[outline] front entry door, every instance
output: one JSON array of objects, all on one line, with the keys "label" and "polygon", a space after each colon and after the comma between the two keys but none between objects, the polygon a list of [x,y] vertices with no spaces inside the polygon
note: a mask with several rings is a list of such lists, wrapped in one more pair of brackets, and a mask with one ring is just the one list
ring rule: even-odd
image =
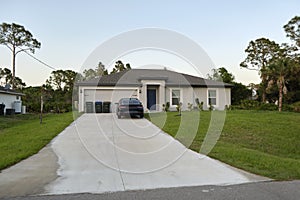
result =
[{"label": "front entry door", "polygon": [[156,89],[147,89],[147,108],[150,110],[156,110]]}]

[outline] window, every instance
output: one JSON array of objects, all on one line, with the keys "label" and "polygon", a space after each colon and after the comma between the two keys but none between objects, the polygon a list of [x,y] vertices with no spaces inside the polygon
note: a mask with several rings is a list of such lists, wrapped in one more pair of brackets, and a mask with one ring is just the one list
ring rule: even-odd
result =
[{"label": "window", "polygon": [[134,98],[125,98],[121,99],[121,100],[120,104],[123,105],[140,105],[141,103],[138,99]]},{"label": "window", "polygon": [[217,104],[217,94],[216,90],[208,90],[208,105],[212,105],[216,106]]},{"label": "window", "polygon": [[171,94],[172,95],[171,98],[171,105],[179,105],[180,101],[180,93],[181,93],[179,89],[172,89]]}]

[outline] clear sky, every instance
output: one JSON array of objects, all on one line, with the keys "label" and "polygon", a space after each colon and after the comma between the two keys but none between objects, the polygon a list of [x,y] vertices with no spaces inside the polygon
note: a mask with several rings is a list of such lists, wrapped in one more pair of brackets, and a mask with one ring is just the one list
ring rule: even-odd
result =
[{"label": "clear sky", "polygon": [[[118,34],[138,28],[152,27],[173,30],[186,36],[198,43],[207,53],[217,67],[225,67],[236,76],[236,81],[246,84],[253,82],[258,84],[259,78],[257,72],[241,69],[239,65],[246,55],[244,51],[250,41],[262,37],[266,37],[279,43],[288,42],[282,27],[293,17],[300,14],[300,0],[256,0],[248,1],[236,0],[220,1],[189,0],[185,1],[167,0],[153,0],[149,1],[127,0],[96,1],[84,0],[80,1],[72,0],[30,0],[26,1],[16,0],[0,0],[0,22],[17,23],[26,27],[42,44],[41,49],[36,51],[35,56],[50,65],[58,69],[71,69],[78,72],[92,51],[103,42]],[[16,75],[20,77],[29,85],[42,85],[49,76],[52,70],[34,60],[23,53],[18,55],[17,60]],[[0,46],[0,67],[6,67],[11,68],[11,54],[5,46]],[[132,55],[124,58],[124,63],[129,62],[133,68],[142,64],[141,59],[142,55],[136,56]],[[166,62],[166,65],[175,65],[167,67],[176,68],[175,58],[171,64]],[[152,61],[157,64],[165,64],[158,61]],[[153,60],[157,59],[154,55]]]}]

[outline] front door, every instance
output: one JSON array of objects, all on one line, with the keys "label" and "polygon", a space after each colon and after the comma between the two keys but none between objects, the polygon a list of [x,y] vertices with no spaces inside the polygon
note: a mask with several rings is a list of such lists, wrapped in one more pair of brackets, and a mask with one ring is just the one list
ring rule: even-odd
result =
[{"label": "front door", "polygon": [[147,108],[150,110],[156,110],[156,89],[147,89]]}]

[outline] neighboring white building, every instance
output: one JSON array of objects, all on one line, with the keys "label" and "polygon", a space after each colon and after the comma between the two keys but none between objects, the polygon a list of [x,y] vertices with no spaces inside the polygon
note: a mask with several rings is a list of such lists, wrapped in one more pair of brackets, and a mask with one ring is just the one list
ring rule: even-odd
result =
[{"label": "neighboring white building", "polygon": [[6,89],[2,87],[0,87],[0,104],[4,104],[5,106],[4,110],[4,114],[6,114],[6,110],[9,109],[15,109],[15,113],[21,113],[21,109],[22,105],[21,97],[25,95],[22,93],[20,93],[10,89]]},{"label": "neighboring white building", "polygon": [[163,104],[170,103],[170,110],[176,110],[176,106],[180,103],[182,103],[182,109],[187,110],[189,103],[196,107],[196,98],[198,98],[199,102],[203,102],[204,109],[208,109],[210,103],[213,105],[216,110],[224,110],[226,105],[231,105],[231,84],[209,80],[198,77],[167,70],[137,69],[130,69],[132,70],[127,70],[86,81],[80,82],[77,84],[78,88],[78,108],[80,112],[86,111],[86,102],[94,102],[99,101],[103,102],[107,101],[111,102],[112,108],[111,110],[114,111],[114,106],[121,98],[128,97],[134,97],[140,99],[146,111],[152,110],[161,111]]}]

